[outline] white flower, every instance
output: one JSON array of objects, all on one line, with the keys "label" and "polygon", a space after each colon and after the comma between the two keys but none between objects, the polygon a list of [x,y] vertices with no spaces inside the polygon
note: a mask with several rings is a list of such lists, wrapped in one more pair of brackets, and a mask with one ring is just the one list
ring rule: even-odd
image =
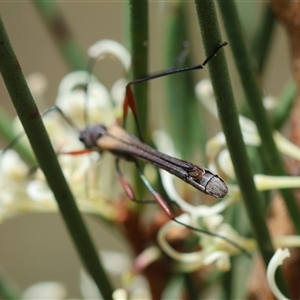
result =
[{"label": "white flower", "polygon": [[[206,145],[206,152],[209,163],[209,167],[212,171],[217,172],[219,166],[222,172],[232,179],[235,179],[235,176],[233,167],[228,150],[222,150],[226,145],[225,137],[223,132],[220,132],[208,141]],[[267,176],[258,174],[254,176],[255,183],[258,190],[278,189],[285,188],[296,188],[300,186],[300,181],[299,177],[283,176]],[[201,81],[197,84],[195,89],[198,99],[211,114],[217,118],[217,112],[214,94],[210,80],[206,79]],[[249,119],[243,116],[239,116],[239,121],[245,145],[258,146],[261,144],[260,138],[255,123]],[[288,140],[278,132],[274,131],[273,137],[277,147],[282,153],[300,161],[300,148]],[[265,102],[270,102],[271,97],[267,97]],[[272,101],[273,104],[274,99]]]},{"label": "white flower", "polygon": [[[121,187],[112,188],[112,184],[118,185],[115,178],[115,166],[110,158],[103,162],[99,160],[101,153],[94,153],[74,156],[60,154],[84,149],[84,145],[78,139],[78,131],[88,125],[104,123],[107,127],[112,125],[119,116],[121,111],[121,99],[124,95],[126,83],[124,79],[118,79],[111,92],[92,75],[84,71],[78,71],[69,74],[63,78],[59,86],[56,104],[62,111],[63,115],[53,109],[49,110],[43,118],[47,130],[63,171],[81,210],[89,213],[98,214],[109,219],[114,219],[117,214],[111,199],[122,193]],[[29,178],[29,170],[19,157],[12,157],[14,152],[7,151],[0,159],[0,176],[2,189],[0,191],[0,221],[27,211],[52,211],[58,209],[52,193],[48,186],[45,178],[41,171],[33,172]],[[130,65],[130,56],[127,50],[117,42],[105,40],[97,43],[89,50],[96,60],[103,54],[112,54],[119,59],[127,71]],[[46,84],[41,76],[36,75],[29,78],[29,83],[36,92],[43,96]],[[22,132],[22,126],[17,118],[14,125],[17,133]],[[24,144],[25,147],[30,147],[26,137]],[[87,94],[85,92],[88,83]]]},{"label": "white flower", "polygon": [[74,122],[76,122],[77,128],[84,128],[86,124],[85,116],[87,115],[89,124],[98,124],[102,122],[107,125],[111,125],[114,120],[114,113],[111,100],[110,95],[106,87],[97,80],[95,76],[92,76],[88,86],[88,90],[86,95],[84,87],[87,84],[90,73],[83,71],[77,71],[71,73],[64,77],[60,84],[58,91],[58,95],[56,100],[56,104],[64,113],[68,117]]},{"label": "white flower", "polygon": [[[240,198],[239,189],[235,186],[229,186],[229,191],[228,196],[223,199],[218,203],[212,206],[202,205],[194,205],[186,202],[177,192],[173,181],[174,176],[163,170],[160,171],[162,183],[170,199],[176,202],[185,213],[176,218],[180,222],[193,227],[201,229],[226,238],[238,244],[245,249],[251,250],[255,248],[255,244],[253,240],[247,239],[242,237],[228,224],[224,223],[223,217],[219,214]],[[206,234],[195,231],[192,232],[199,236],[202,250],[191,253],[180,253],[173,249],[168,243],[166,237],[169,230],[173,228],[182,228],[182,225],[178,224],[174,221],[170,221],[161,228],[159,232],[158,239],[160,245],[165,252],[177,262],[177,267],[182,271],[191,271],[214,262],[216,263],[216,267],[223,271],[228,270],[230,266],[229,256],[236,254],[240,251],[237,247],[218,237],[213,237]],[[166,133],[160,131],[154,133],[154,140],[160,151],[176,156],[174,148],[171,140]]]},{"label": "white flower", "polygon": [[[159,230],[158,239],[159,244],[167,255],[171,257],[177,263],[176,268],[184,272],[191,272],[215,262],[217,268],[221,271],[227,271],[231,268],[230,263],[229,256],[241,252],[238,248],[219,237],[211,236],[201,232],[193,231],[194,234],[199,235],[200,239],[199,242],[202,250],[193,252],[185,253],[179,252],[170,246],[167,240],[167,234],[171,229],[178,228],[183,228],[183,226],[173,221],[169,221]],[[226,238],[233,241],[242,247],[250,250],[255,248],[255,243],[253,240],[244,238],[238,235],[236,231],[228,224],[224,223],[220,223],[220,217],[217,223],[213,220],[212,224],[207,218],[206,221],[208,228],[198,228]],[[195,226],[188,214],[183,214],[176,218],[181,221],[179,222],[196,227]],[[215,220],[216,216],[217,215],[210,217]]]}]

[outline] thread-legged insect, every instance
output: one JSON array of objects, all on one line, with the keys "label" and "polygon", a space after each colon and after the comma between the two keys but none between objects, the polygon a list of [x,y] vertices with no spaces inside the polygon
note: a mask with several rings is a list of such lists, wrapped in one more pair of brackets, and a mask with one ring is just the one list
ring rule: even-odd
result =
[{"label": "thread-legged insect", "polygon": [[[183,223],[176,219],[166,201],[154,190],[142,172],[139,163],[139,159],[150,163],[173,174],[202,192],[217,198],[223,198],[227,193],[227,186],[223,179],[209,170],[186,161],[180,160],[159,152],[142,142],[142,138],[140,133],[140,139],[126,132],[123,128],[116,124],[108,128],[102,124],[92,126],[88,126],[83,130],[79,131],[79,139],[86,148],[83,150],[66,152],[64,153],[75,155],[87,153],[94,151],[101,152],[108,151],[116,156],[116,169],[121,183],[128,197],[132,200],[137,201],[133,190],[128,182],[121,172],[119,164],[120,159],[124,159],[134,163],[142,180],[156,201],[170,219],[190,229],[223,239],[241,251],[246,252],[243,248],[233,241],[229,240],[227,237],[212,233]],[[189,68],[174,69],[164,72],[158,73],[139,79],[128,82],[126,89],[126,95],[123,107],[123,124],[125,124],[129,107],[132,112],[139,130],[136,108],[133,94],[131,90],[131,85],[148,80],[176,73],[198,69],[202,69],[217,53],[227,43],[223,43],[217,47],[213,53],[200,65]],[[76,128],[73,122],[57,107],[53,107],[44,114],[56,109],[72,127]],[[88,83],[86,89],[88,91]]]},{"label": "thread-legged insect", "polygon": [[[128,133],[123,128],[116,124],[108,128],[102,124],[88,126],[84,129],[79,131],[79,140],[84,144],[85,150],[72,151],[66,154],[77,155],[87,153],[94,151],[101,152],[108,151],[116,156],[116,169],[121,183],[128,197],[132,200],[137,201],[133,190],[130,185],[121,172],[119,164],[120,158],[134,163],[142,180],[158,204],[164,211],[170,219],[190,229],[223,239],[241,251],[248,254],[241,246],[226,237],[184,224],[177,220],[173,214],[167,203],[152,187],[142,172],[139,162],[141,160],[152,164],[157,167],[165,170],[181,179],[194,187],[200,191],[216,198],[223,198],[227,193],[227,186],[223,179],[208,169],[195,165],[189,162],[172,157],[157,151],[146,144],[140,139]],[[139,129],[138,120],[135,104],[134,96],[131,90],[131,85],[152,79],[176,73],[199,69],[203,69],[206,64],[215,56],[220,49],[228,43],[224,43],[217,46],[213,53],[200,65],[193,67],[177,69],[158,73],[139,79],[134,80],[128,83],[126,87],[126,94],[123,107],[123,124],[125,124],[129,107],[135,119],[139,134],[141,136]],[[59,108],[54,108],[59,111],[66,120],[71,123]]]}]

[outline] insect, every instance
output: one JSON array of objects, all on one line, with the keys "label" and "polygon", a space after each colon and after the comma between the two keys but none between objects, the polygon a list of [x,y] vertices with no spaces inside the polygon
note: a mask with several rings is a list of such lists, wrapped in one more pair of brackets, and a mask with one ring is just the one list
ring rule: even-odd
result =
[{"label": "insect", "polygon": [[[102,152],[107,150],[119,158],[134,162],[141,160],[148,162],[171,173],[200,191],[216,198],[223,198],[228,192],[227,186],[223,179],[209,170],[186,161],[175,158],[162,153],[152,148],[144,143],[139,127],[134,97],[131,89],[131,85],[156,78],[176,73],[199,69],[203,69],[206,64],[215,56],[220,49],[228,44],[225,42],[216,47],[214,51],[202,64],[197,66],[177,69],[156,73],[146,77],[134,80],[128,83],[126,87],[126,93],[123,108],[123,127],[125,127],[126,119],[129,106],[133,114],[138,128],[139,139],[125,131],[122,127],[116,124],[108,128],[104,124],[99,124],[91,126],[86,126],[85,130],[79,130],[79,140],[85,145],[85,150],[73,151],[67,153],[75,155],[95,151]],[[58,111],[62,116],[73,128],[76,127],[72,121],[64,115],[63,111],[57,107],[53,107],[48,110],[50,111],[54,109]],[[85,115],[86,123],[89,117]]]},{"label": "insect", "polygon": [[[96,151],[101,152],[108,151],[120,158],[137,163],[139,159],[151,163],[157,167],[165,170],[191,185],[195,188],[204,193],[212,196],[216,198],[223,198],[227,193],[228,189],[226,184],[222,178],[209,170],[186,161],[175,158],[162,153],[152,148],[143,142],[143,138],[139,129],[134,97],[130,87],[131,85],[152,79],[176,73],[198,69],[202,69],[217,53],[223,47],[228,44],[226,42],[219,45],[214,51],[202,64],[197,66],[172,70],[158,73],[139,79],[134,80],[128,83],[126,87],[126,93],[123,108],[123,126],[125,126],[128,109],[130,107],[136,122],[140,139],[130,134],[117,124],[113,125],[109,128],[102,124],[98,124],[93,126],[88,126],[83,130],[79,131],[79,140],[85,145],[85,150],[68,152],[73,155]],[[64,117],[62,111],[59,112]]]},{"label": "insect", "polygon": [[[176,219],[166,200],[161,197],[161,195],[154,190],[142,172],[139,162],[141,160],[152,164],[157,167],[165,170],[191,185],[198,190],[216,198],[223,198],[227,193],[228,189],[226,184],[221,177],[209,170],[186,161],[175,158],[162,153],[152,148],[143,142],[139,128],[134,97],[131,89],[131,85],[146,81],[152,79],[168,75],[192,70],[203,69],[208,62],[215,57],[218,51],[228,44],[226,42],[217,46],[213,52],[202,64],[192,67],[176,69],[158,73],[129,82],[126,87],[126,94],[123,107],[123,125],[125,126],[126,119],[129,107],[133,114],[137,126],[140,139],[128,133],[120,125],[116,124],[108,128],[102,124],[87,126],[84,130],[79,130],[79,139],[83,144],[86,149],[61,153],[62,154],[78,155],[94,151],[101,152],[108,151],[116,156],[116,169],[121,183],[128,197],[132,200],[139,202],[136,198],[133,190],[122,173],[119,164],[120,158],[134,163],[141,178],[145,185],[153,196],[158,205],[159,205],[170,219],[192,230],[223,239],[241,251],[249,255],[247,251],[238,244],[226,237],[198,228],[185,224]],[[45,112],[44,115],[53,110],[58,111],[61,115],[74,129],[78,127],[67,117],[59,107],[54,106]]]},{"label": "insect", "polygon": [[101,124],[86,128],[80,132],[79,139],[84,145],[88,149],[96,151],[109,151],[118,157],[130,161],[143,160],[169,172],[191,185],[200,191],[216,198],[223,198],[228,192],[227,186],[223,179],[216,174],[207,169],[200,167],[189,162],[172,157],[162,153],[152,148],[138,139],[134,136],[126,132],[123,128],[118,125],[113,125],[109,128]]},{"label": "insect", "polygon": [[[130,185],[124,177],[120,169],[119,162],[121,158],[134,163],[142,180],[158,204],[164,211],[170,219],[186,227],[212,236],[221,238],[248,255],[249,254],[243,247],[231,240],[223,236],[206,231],[183,223],[177,220],[166,202],[152,187],[143,174],[139,162],[140,160],[145,161],[159,168],[163,169],[176,176],[200,191],[216,198],[222,198],[227,195],[228,190],[227,186],[223,179],[218,175],[209,170],[186,161],[175,158],[160,152],[152,148],[143,142],[139,128],[134,97],[130,87],[131,85],[152,79],[176,73],[199,69],[203,69],[206,64],[215,56],[220,49],[227,45],[226,42],[217,46],[213,53],[200,65],[192,67],[176,69],[158,73],[139,79],[134,80],[128,83],[126,87],[126,94],[123,107],[123,125],[125,125],[128,110],[128,106],[133,113],[137,127],[140,139],[129,133],[118,124],[113,125],[108,128],[102,124],[88,126],[84,129],[79,131],[79,140],[84,144],[85,150],[72,151],[66,154],[77,155],[87,153],[94,151],[100,152],[108,151],[116,156],[116,169],[121,183],[127,195],[131,200],[138,201],[135,196],[134,192]],[[59,112],[63,115],[63,111]],[[70,120],[66,120],[70,123]]]}]

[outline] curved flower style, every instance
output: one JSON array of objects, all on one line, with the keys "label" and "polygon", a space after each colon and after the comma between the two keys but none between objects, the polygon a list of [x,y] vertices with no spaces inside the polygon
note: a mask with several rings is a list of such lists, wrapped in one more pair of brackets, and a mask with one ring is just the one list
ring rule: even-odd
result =
[{"label": "curved flower style", "polygon": [[[235,179],[232,166],[228,154],[218,159],[217,158],[221,150],[226,144],[225,135],[221,132],[207,142],[206,152],[212,169],[216,169],[215,162],[218,161],[220,167],[222,167],[222,171],[226,173],[229,177]],[[197,84],[195,89],[196,95],[205,108],[214,116],[217,118],[217,110],[212,87],[210,80],[206,79],[201,81]],[[245,144],[253,146],[260,146],[260,140],[255,123],[249,119],[243,116],[239,116],[239,121],[241,128],[243,137]],[[274,131],[274,139],[277,147],[282,153],[292,158],[300,160],[300,148],[295,145],[288,140],[277,131]],[[270,98],[265,98],[264,101],[266,108],[270,107]],[[298,187],[294,185],[290,186],[289,185],[285,188]],[[225,159],[228,163],[223,163]],[[283,188],[281,186],[277,188]]]},{"label": "curved flower style", "polygon": [[[177,223],[170,221],[163,226],[159,232],[158,241],[163,250],[167,254],[178,263],[174,267],[182,272],[191,272],[215,262],[218,269],[224,272],[230,270],[230,261],[229,256],[239,252],[237,248],[223,240],[217,237],[206,236],[205,234],[197,233],[201,238],[200,244],[203,249],[195,252],[187,253],[178,252],[169,245],[166,238],[168,231],[174,228],[182,228],[182,226]],[[246,249],[250,249],[255,247],[255,241],[241,237],[237,233],[229,224],[220,224],[220,220],[222,223],[222,216],[216,215],[205,220],[209,223],[206,230],[226,237],[229,239],[234,241]],[[189,221],[193,218],[187,214],[182,214],[177,219],[186,224],[191,225]],[[220,217],[216,225],[221,225],[219,226],[213,227],[214,219]]]},{"label": "curved flower style", "polygon": [[[220,214],[228,207],[240,199],[240,192],[238,186],[234,184],[229,184],[229,191],[226,197],[216,204],[211,206],[203,205],[193,205],[184,201],[177,192],[171,175],[164,171],[160,170],[163,185],[169,197],[177,203],[185,213],[177,219],[184,223],[225,237],[237,243],[249,251],[256,249],[256,244],[254,240],[245,238],[241,236],[232,228],[230,224],[225,223],[223,218]],[[236,255],[239,251],[237,249],[220,238],[208,236],[201,233],[194,233],[202,237],[199,241],[202,250],[190,253],[182,253],[175,250],[169,245],[166,237],[168,232],[173,228],[179,228],[179,225],[172,221],[170,221],[162,227],[159,233],[159,243],[163,250],[177,262],[177,268],[186,272],[198,269],[198,268],[215,262],[218,269],[222,271],[227,271],[230,267],[229,255]],[[209,163],[209,169],[217,173],[221,173],[235,181],[235,175],[228,150],[224,149],[226,142],[224,134],[220,132],[216,136],[209,140],[206,146],[206,152]],[[287,176],[283,177],[269,176],[257,174],[254,178],[256,186],[258,190],[263,190],[295,187],[299,187],[300,183],[300,178]],[[212,87],[209,80],[203,80],[196,87],[196,93],[199,99],[208,110],[217,118],[217,112]],[[257,146],[260,145],[260,139],[255,124],[250,120],[240,115],[240,124],[244,140],[247,145]],[[287,140],[279,133],[275,131],[274,136],[278,148],[284,153],[298,159],[300,158],[300,149]],[[166,153],[177,157],[171,140],[163,131],[154,133],[154,140],[159,150]],[[299,237],[295,236],[277,238],[274,242],[278,245],[291,244],[294,246],[299,246]],[[265,102],[270,103],[269,99]]]},{"label": "curved flower style", "polygon": [[[183,200],[177,192],[173,180],[173,176],[160,169],[160,173],[163,185],[170,198],[178,204],[185,213],[176,218],[183,223],[198,228],[223,236],[237,243],[242,247],[252,251],[255,247],[255,241],[241,237],[230,225],[223,222],[223,218],[220,214],[230,205],[239,199],[239,189],[235,186],[229,186],[229,191],[228,196],[223,199],[218,203],[212,206],[202,205],[195,206]],[[170,220],[159,230],[158,241],[164,251],[177,262],[177,268],[182,271],[189,272],[196,270],[203,266],[216,262],[216,267],[223,271],[228,271],[230,268],[230,263],[229,256],[239,253],[237,248],[223,240],[219,238],[210,236],[197,232],[193,232],[201,237],[200,242],[202,250],[190,253],[180,253],[173,249],[168,243],[166,237],[168,232],[174,228],[182,228],[182,226]],[[171,155],[176,155],[174,149],[171,139],[164,132],[160,131],[154,133],[154,140],[160,151],[162,151]]]},{"label": "curved flower style", "polygon": [[288,249],[287,248],[283,249],[279,248],[275,253],[271,259],[267,268],[267,276],[268,284],[272,292],[275,296],[278,299],[282,300],[289,299],[283,295],[280,291],[276,284],[275,279],[275,274],[276,270],[279,266],[283,264],[283,262],[286,258],[290,257],[290,253]]}]

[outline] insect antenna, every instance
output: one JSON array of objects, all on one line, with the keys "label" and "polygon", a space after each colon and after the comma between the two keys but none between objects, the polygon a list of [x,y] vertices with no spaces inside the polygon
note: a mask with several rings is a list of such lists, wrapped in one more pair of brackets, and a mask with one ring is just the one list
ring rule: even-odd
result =
[{"label": "insect antenna", "polygon": [[[79,129],[73,121],[65,115],[63,111],[57,106],[53,106],[51,107],[42,113],[42,117],[43,117],[50,113],[54,111],[57,111],[70,127],[72,127],[75,131],[79,132]],[[0,160],[2,158],[6,151],[13,148],[22,137],[25,136],[25,131],[22,131],[13,138],[9,143],[2,151],[0,156]]]},{"label": "insect antenna", "polygon": [[43,117],[54,111],[58,112],[59,114],[72,129],[79,133],[80,131],[80,130],[74,122],[57,106],[54,105],[42,113],[42,117]]},{"label": "insect antenna", "polygon": [[23,131],[21,132],[10,141],[8,145],[6,145],[6,146],[2,151],[0,155],[0,158],[1,160],[4,155],[7,150],[8,152],[8,150],[13,148],[17,143],[25,134],[25,132]]}]

